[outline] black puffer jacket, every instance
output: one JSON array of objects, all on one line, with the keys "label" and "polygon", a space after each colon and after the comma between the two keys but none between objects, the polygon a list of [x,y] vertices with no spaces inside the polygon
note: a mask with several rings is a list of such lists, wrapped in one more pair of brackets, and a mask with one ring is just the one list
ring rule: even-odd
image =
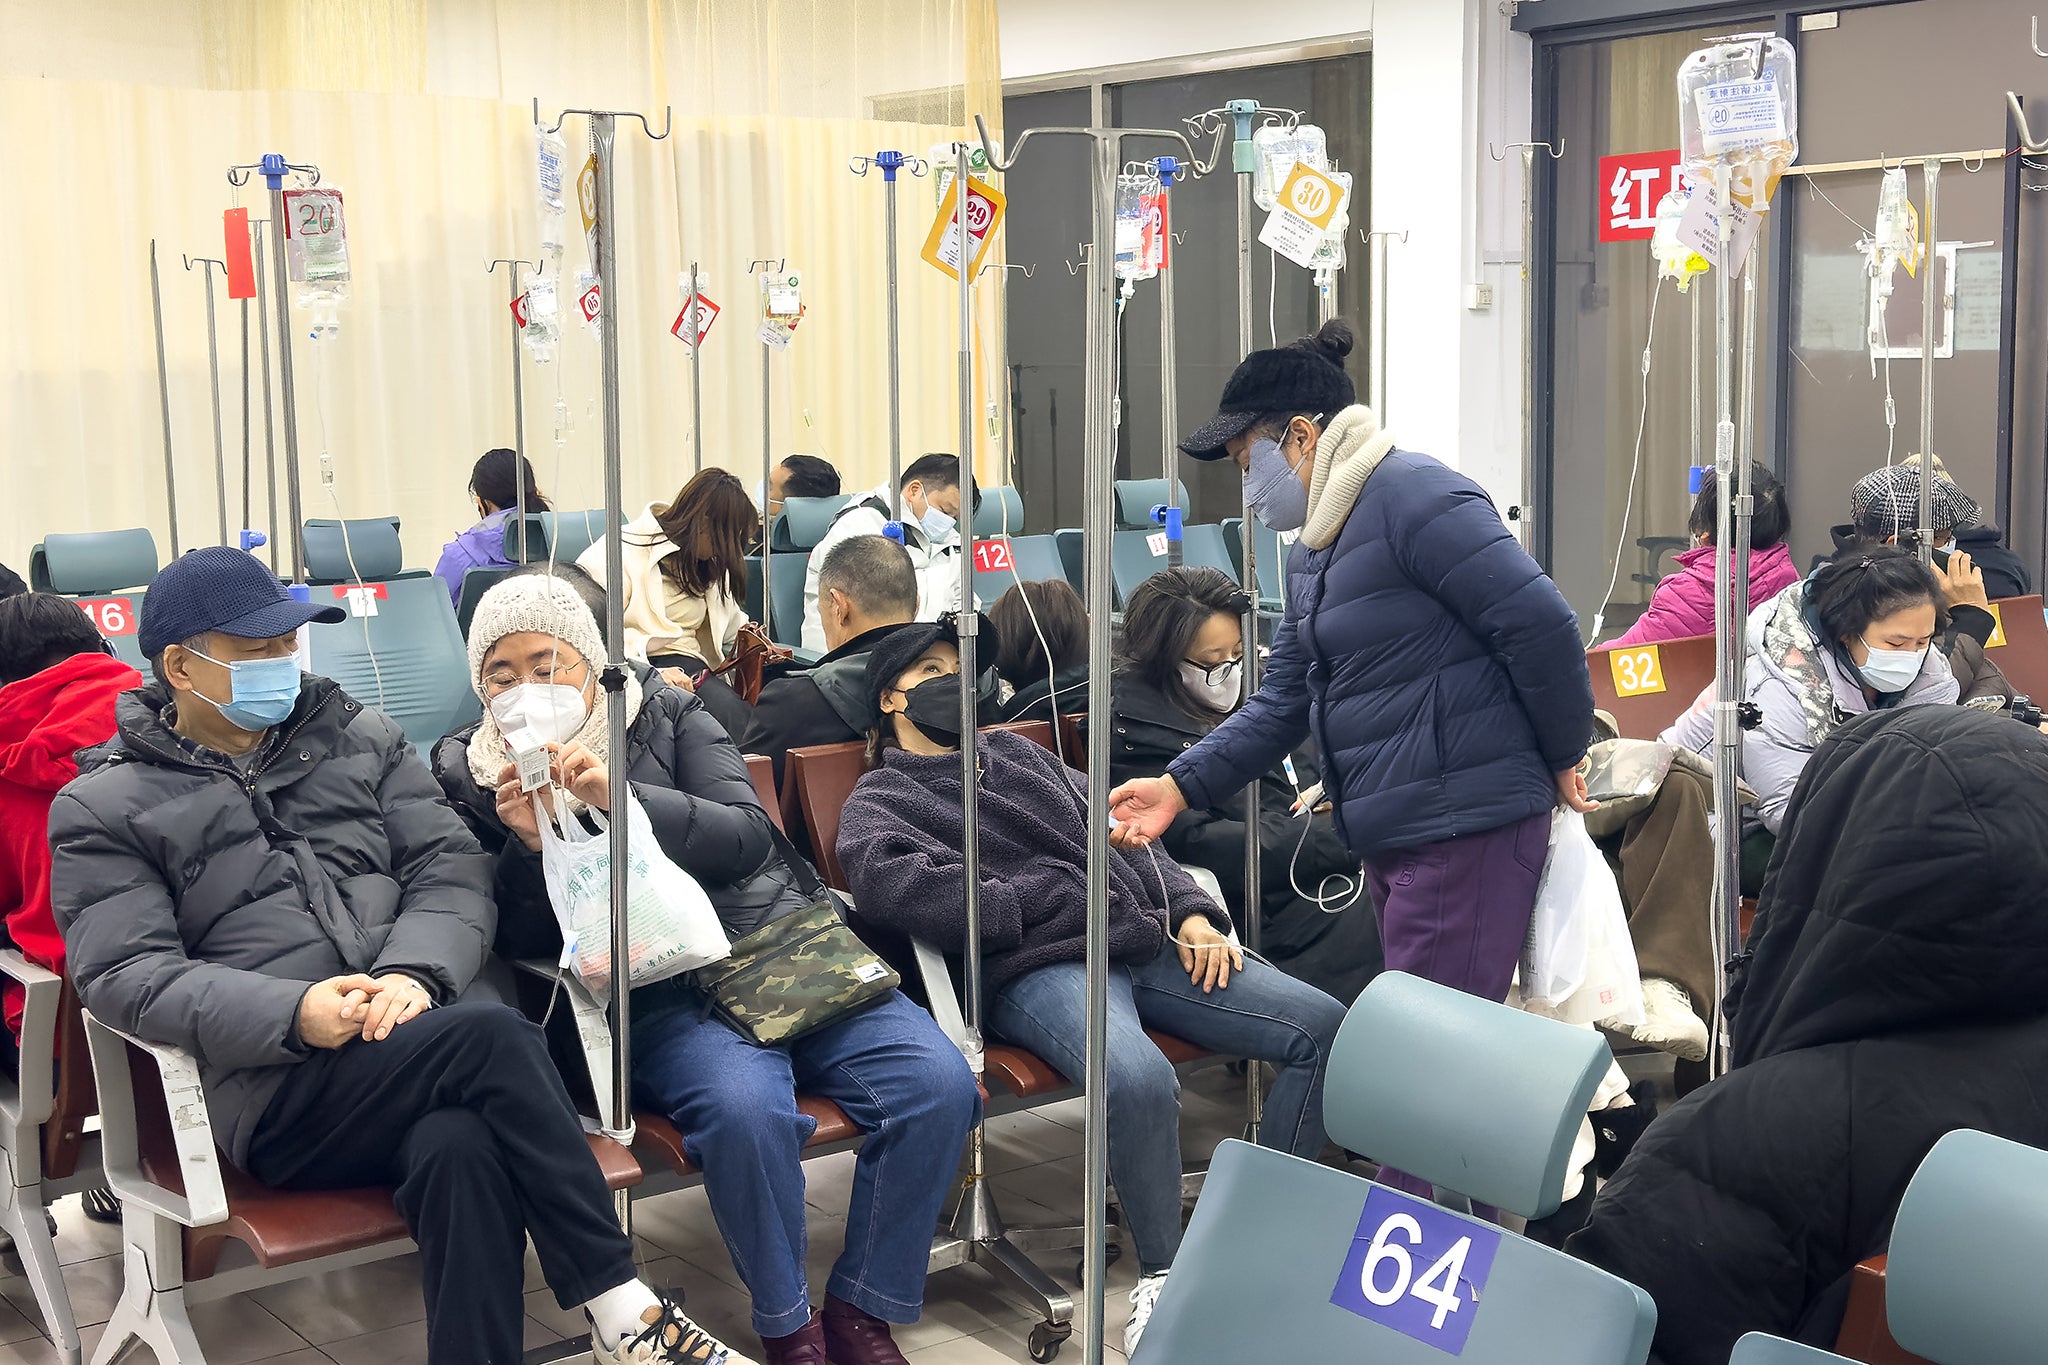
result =
[{"label": "black puffer jacket", "polygon": [[[1363,893],[1344,910],[1329,914],[1294,889],[1294,882],[1338,905],[1356,890],[1360,861],[1347,850],[1328,814],[1300,817],[1291,814],[1294,793],[1282,769],[1264,773],[1260,789],[1261,953],[1281,969],[1349,1005],[1385,964],[1371,899]],[[1115,673],[1112,692],[1111,784],[1163,774],[1168,764],[1211,730],[1180,709],[1158,687],[1126,668]],[[1233,919],[1243,928],[1248,787],[1209,807],[1187,810],[1176,816],[1162,843],[1177,863],[1205,868],[1217,876]],[[1295,755],[1296,776],[1305,787],[1318,779],[1307,751]]]},{"label": "black puffer jacket", "polygon": [[273,733],[248,776],[224,759],[209,764],[190,755],[159,718],[169,695],[157,686],[121,696],[116,739],[84,756],[80,775],[58,795],[51,814],[53,908],[66,939],[70,967],[85,1007],[117,1028],[188,1049],[196,1055],[216,1130],[237,1164],[286,1068],[309,1054],[297,1034],[297,1010],[308,985],[340,974],[405,972],[419,978],[442,1004],[461,996],[479,972],[495,927],[488,860],[448,806],[396,723],[353,700],[330,680],[308,677],[293,715]]},{"label": "black puffer jacket", "polygon": [[2048,737],[2004,717],[1953,706],[1876,712],[1846,724],[1813,755],[1794,794],[1760,909],[1753,956],[1728,995],[1737,1070],[1689,1096],[1653,1125],[1594,1204],[1590,1222],[1567,1249],[1649,1290],[1659,1309],[1654,1359],[1673,1365],[1721,1365],[1742,1333],[1760,1330],[1830,1345],[1839,1326],[1843,1283],[1855,1263],[1883,1249],[1909,1176],[1940,1135],[1960,1127],[1977,1128],[2034,1146],[2048,1145],[2048,926],[2040,914],[2040,887],[2048,881]]},{"label": "black puffer jacket", "polygon": [[[738,938],[809,903],[776,849],[769,818],[762,808],[737,746],[697,697],[669,686],[645,668],[639,670],[645,698],[628,736],[628,777],[665,854],[703,886],[730,938]],[[512,958],[558,957],[563,941],[547,895],[539,854],[508,834],[497,818],[494,794],[481,788],[469,771],[467,748],[474,726],[441,740],[434,753],[434,771],[444,791],[496,863],[496,889],[500,918],[497,951]]]}]

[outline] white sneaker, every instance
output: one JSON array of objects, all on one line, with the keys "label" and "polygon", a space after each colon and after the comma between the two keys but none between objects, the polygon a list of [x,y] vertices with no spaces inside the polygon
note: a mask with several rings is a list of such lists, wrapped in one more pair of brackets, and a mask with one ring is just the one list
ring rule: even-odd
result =
[{"label": "white sneaker", "polygon": [[1165,1285],[1168,1271],[1160,1271],[1141,1278],[1129,1294],[1131,1313],[1124,1330],[1124,1351],[1127,1356],[1134,1355],[1155,1307],[1158,1295]]},{"label": "white sneaker", "polygon": [[1694,1011],[1688,993],[1668,979],[1649,977],[1641,981],[1645,1021],[1627,1030],[1635,1040],[1690,1062],[1705,1061],[1708,1049],[1708,1032],[1706,1024]]},{"label": "white sneaker", "polygon": [[646,1327],[642,1333],[607,1346],[593,1331],[592,1350],[595,1365],[756,1365],[696,1325],[683,1311],[680,1299],[659,1291],[659,1306],[647,1310]]}]

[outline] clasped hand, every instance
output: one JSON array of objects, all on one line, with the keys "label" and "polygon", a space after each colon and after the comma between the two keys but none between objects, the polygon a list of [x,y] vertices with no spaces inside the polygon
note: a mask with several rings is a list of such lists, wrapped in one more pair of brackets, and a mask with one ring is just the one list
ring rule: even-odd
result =
[{"label": "clasped hand", "polygon": [[314,984],[303,995],[298,1013],[298,1035],[308,1046],[333,1050],[352,1040],[380,1041],[388,1037],[393,1029],[433,1006],[431,995],[419,981],[405,973],[390,973],[378,978],[359,973],[334,977]]}]

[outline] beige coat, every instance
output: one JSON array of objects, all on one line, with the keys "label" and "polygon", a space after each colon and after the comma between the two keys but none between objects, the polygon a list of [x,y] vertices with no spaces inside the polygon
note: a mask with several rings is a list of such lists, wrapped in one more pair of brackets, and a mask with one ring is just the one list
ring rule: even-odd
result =
[{"label": "beige coat", "polygon": [[[652,504],[626,525],[621,548],[624,583],[622,601],[628,656],[640,660],[671,653],[696,655],[715,668],[728,660],[740,627],[747,619],[744,608],[732,598],[723,580],[701,597],[675,598],[660,568],[665,559],[682,551],[666,540],[655,514],[656,504]],[[578,566],[609,589],[605,572],[605,545],[601,540],[592,544],[577,560]]]}]

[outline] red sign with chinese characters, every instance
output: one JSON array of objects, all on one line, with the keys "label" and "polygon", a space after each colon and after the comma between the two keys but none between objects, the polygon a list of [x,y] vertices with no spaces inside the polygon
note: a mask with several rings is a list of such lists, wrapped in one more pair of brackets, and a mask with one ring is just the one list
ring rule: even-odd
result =
[{"label": "red sign with chinese characters", "polygon": [[1650,239],[1654,234],[1657,206],[1669,191],[1680,188],[1679,171],[1680,151],[1674,150],[1601,157],[1597,184],[1599,239],[1602,243]]}]

